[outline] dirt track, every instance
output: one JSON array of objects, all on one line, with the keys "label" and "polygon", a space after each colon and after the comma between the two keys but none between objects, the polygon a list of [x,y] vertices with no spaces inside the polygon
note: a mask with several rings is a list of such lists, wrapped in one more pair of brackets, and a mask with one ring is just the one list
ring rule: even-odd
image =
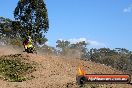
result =
[{"label": "dirt track", "polygon": [[[18,53],[18,50],[11,48],[0,47],[0,56],[5,55],[20,53],[21,53],[22,57],[24,57],[28,60],[30,61],[34,61],[38,63],[37,70],[29,75],[31,75],[34,77],[33,79],[22,82],[8,82],[0,80],[0,88],[78,88],[76,84],[76,77],[78,70],[77,70],[79,66],[81,66],[87,70],[87,73],[91,74],[92,73],[112,74],[121,74],[122,72],[116,70],[110,67],[103,65],[88,61],[84,61],[77,59],[73,58],[69,58],[57,56],[51,55],[47,56],[49,55],[36,54],[38,55],[33,54],[29,54],[23,53],[20,51]],[[132,88],[132,85],[124,84],[109,84],[105,85],[101,85],[97,88]],[[87,87],[90,88],[92,87]]]}]

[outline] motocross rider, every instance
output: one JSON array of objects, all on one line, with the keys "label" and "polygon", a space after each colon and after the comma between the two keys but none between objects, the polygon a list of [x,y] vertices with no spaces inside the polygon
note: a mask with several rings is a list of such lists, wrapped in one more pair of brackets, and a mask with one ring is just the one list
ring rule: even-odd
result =
[{"label": "motocross rider", "polygon": [[29,36],[28,36],[23,43],[25,50],[28,48],[33,47],[33,42],[31,37]]}]

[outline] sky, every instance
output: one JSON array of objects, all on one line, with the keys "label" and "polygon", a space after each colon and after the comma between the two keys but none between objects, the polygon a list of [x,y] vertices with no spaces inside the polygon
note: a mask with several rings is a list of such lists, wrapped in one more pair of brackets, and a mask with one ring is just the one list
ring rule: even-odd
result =
[{"label": "sky", "polygon": [[[57,40],[59,39],[68,40],[72,42],[83,41],[81,40],[89,42],[90,45],[87,46],[90,48],[99,48],[103,47],[110,48],[125,48],[131,50],[132,50],[132,39],[131,41],[132,35],[132,0],[45,0],[46,6],[48,11],[49,25],[49,30],[46,35],[48,39],[48,44],[52,46],[55,46]],[[8,18],[14,20],[13,13],[14,10],[17,4],[18,0],[0,0],[0,16]]]}]

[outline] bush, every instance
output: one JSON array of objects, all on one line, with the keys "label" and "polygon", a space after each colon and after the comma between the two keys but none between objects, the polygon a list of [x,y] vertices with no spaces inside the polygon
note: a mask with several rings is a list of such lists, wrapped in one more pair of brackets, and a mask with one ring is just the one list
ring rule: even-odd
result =
[{"label": "bush", "polygon": [[31,65],[33,64],[28,63],[24,63],[26,62],[22,61],[22,58],[18,57],[14,57],[10,56],[6,57],[8,56],[2,56],[4,57],[0,57],[0,75],[2,75],[2,77],[1,78],[5,80],[10,81],[19,82],[27,80],[26,79],[26,74],[35,70],[35,68]]}]

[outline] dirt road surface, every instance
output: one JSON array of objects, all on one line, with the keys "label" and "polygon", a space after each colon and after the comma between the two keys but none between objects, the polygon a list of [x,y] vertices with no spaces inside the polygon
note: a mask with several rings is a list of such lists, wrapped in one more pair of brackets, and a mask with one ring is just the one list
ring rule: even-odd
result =
[{"label": "dirt road surface", "polygon": [[[33,61],[38,63],[36,68],[38,69],[32,73],[28,74],[29,75],[34,78],[29,80],[21,82],[9,82],[1,80],[0,81],[0,88],[79,88],[77,84],[76,86],[76,76],[78,73],[78,67],[80,66],[86,69],[87,73],[90,74],[98,73],[101,74],[122,74],[122,72],[116,70],[110,67],[100,64],[89,61],[85,61],[74,58],[68,58],[61,56],[48,55],[38,54],[32,54],[22,53],[21,50],[17,50],[13,48],[9,47],[0,47],[0,56],[13,54],[17,54],[20,53],[22,57],[26,58],[29,61]],[[96,88],[132,88],[132,85],[128,84],[101,84]],[[88,88],[95,88],[97,87],[92,87],[88,86],[90,87],[85,87]]]}]

